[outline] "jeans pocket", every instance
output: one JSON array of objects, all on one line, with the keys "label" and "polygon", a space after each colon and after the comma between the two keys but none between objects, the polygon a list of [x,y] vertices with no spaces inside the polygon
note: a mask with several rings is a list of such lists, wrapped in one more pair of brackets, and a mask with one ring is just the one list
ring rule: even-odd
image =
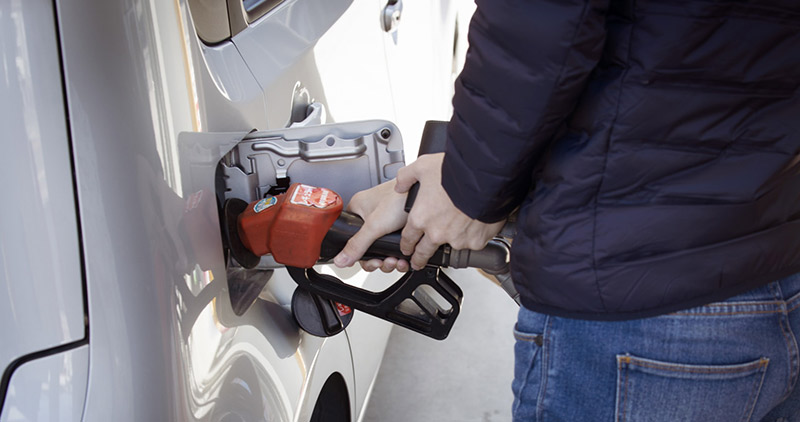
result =
[{"label": "jeans pocket", "polygon": [[524,332],[520,330],[519,325],[514,328],[515,345],[514,350],[515,354],[514,367],[514,379],[512,383],[512,389],[514,396],[512,412],[515,421],[527,420],[535,420],[538,400],[542,378],[542,359],[544,339],[543,334]]},{"label": "jeans pocket", "polygon": [[749,363],[729,365],[691,365],[663,362],[626,355],[617,355],[618,368],[616,410],[616,422],[730,421],[749,421],[759,395],[769,360],[764,357]]}]

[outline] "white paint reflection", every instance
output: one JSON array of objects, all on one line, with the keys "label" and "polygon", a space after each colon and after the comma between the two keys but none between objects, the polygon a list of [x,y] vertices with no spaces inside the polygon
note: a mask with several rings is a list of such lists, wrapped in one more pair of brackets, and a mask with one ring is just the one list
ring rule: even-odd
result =
[{"label": "white paint reflection", "polygon": [[145,75],[146,84],[139,88],[147,97],[156,150],[161,163],[164,179],[168,185],[178,196],[183,197],[183,192],[178,152],[177,136],[180,131],[199,131],[198,103],[190,53],[187,42],[186,27],[180,12],[181,8],[175,3],[156,0],[141,0],[132,2],[125,16],[125,28],[131,54],[141,58],[141,74]]},{"label": "white paint reflection", "polygon": [[[42,135],[43,125],[53,125],[50,121],[40,122],[41,110],[48,110],[48,105],[38,103],[36,99],[60,94],[60,83],[40,77],[47,72],[41,69],[30,68],[32,65],[43,64],[42,54],[39,49],[44,35],[35,35],[29,40],[29,34],[37,34],[37,30],[26,25],[31,19],[25,14],[34,14],[36,10],[26,5],[25,0],[13,0],[10,6],[10,19],[14,29],[13,46],[9,43],[3,43],[4,68],[8,69],[7,57],[13,57],[15,71],[7,72],[7,86],[13,85],[19,96],[19,112],[22,118],[27,157],[21,157],[23,162],[29,162],[34,176],[31,185],[37,200],[24,204],[29,210],[22,214],[22,222],[26,235],[23,241],[27,243],[36,243],[34,248],[39,250],[43,261],[52,263],[51,268],[64,268],[63,261],[71,259],[61,250],[58,235],[60,231],[56,220],[61,217],[61,213],[53,212],[53,208],[61,205],[51,203],[50,186],[57,174],[48,176],[48,163],[52,163],[52,159],[46,160],[45,154],[51,154],[46,149]],[[64,286],[71,286],[60,271],[48,271],[45,276],[54,282],[47,284],[56,290],[46,293],[56,298],[58,303],[66,303]],[[70,331],[68,310],[58,314],[58,321],[63,338],[75,338],[81,334]],[[37,233],[47,239],[36,239],[26,234]],[[11,47],[14,51],[5,51],[5,47]],[[11,75],[15,75],[17,80],[10,80]],[[46,116],[50,118],[58,118],[62,116]],[[44,226],[45,230],[39,230],[40,226]],[[35,76],[38,83],[34,84]],[[9,297],[13,297],[9,290]]]},{"label": "white paint reflection", "polygon": [[79,421],[82,414],[88,375],[88,345],[58,354],[37,359],[24,364],[15,371],[10,382],[5,404],[0,422],[43,421]]},{"label": "white paint reflection", "polygon": [[[271,315],[258,308],[278,306],[258,299],[244,318],[233,314],[227,290],[227,281],[224,275],[213,275],[196,267],[192,272],[181,277],[181,281],[175,284],[176,289],[178,330],[183,341],[181,345],[181,362],[187,388],[189,410],[194,420],[201,421],[236,420],[261,421],[283,420],[297,404],[290,397],[286,389],[300,390],[302,378],[296,365],[276,368],[274,363],[282,360],[293,361],[298,344],[290,344],[278,356],[275,342],[284,339],[275,328],[269,329]],[[282,385],[283,380],[299,381],[296,385]],[[291,374],[279,372],[291,369]]]}]

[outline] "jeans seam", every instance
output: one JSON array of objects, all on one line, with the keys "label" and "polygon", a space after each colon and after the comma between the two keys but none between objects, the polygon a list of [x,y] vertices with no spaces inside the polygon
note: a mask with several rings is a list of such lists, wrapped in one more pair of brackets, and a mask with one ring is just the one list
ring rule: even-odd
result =
[{"label": "jeans seam", "polygon": [[653,369],[665,371],[681,373],[704,374],[734,374],[746,372],[755,369],[759,369],[764,367],[768,364],[768,360],[763,358],[760,361],[743,366],[735,368],[717,370],[713,370],[713,368],[704,369],[698,368],[694,369],[687,366],[679,366],[673,367],[666,365],[656,365],[629,358],[628,363],[632,366],[636,366]]},{"label": "jeans seam", "polygon": [[512,415],[517,414],[518,410],[522,403],[523,394],[528,386],[529,382],[528,381],[535,366],[535,361],[537,357],[541,350],[537,348],[531,359],[524,377],[523,382],[520,388],[519,393],[519,399],[516,404],[516,407],[512,411]]},{"label": "jeans seam", "polygon": [[627,407],[629,379],[629,367],[627,364],[624,371],[625,375],[624,390],[623,413],[623,422],[628,419],[627,418]]},{"label": "jeans seam", "polygon": [[622,391],[623,396],[622,398],[621,409],[618,409],[617,422],[624,422],[627,418],[626,411],[627,407],[628,389],[628,374],[629,372],[628,367],[631,360],[630,356],[626,356],[623,358],[618,360],[618,371],[623,374]]},{"label": "jeans seam", "polygon": [[705,305],[700,308],[723,307],[743,306],[766,305],[779,305],[785,302],[779,298],[774,300],[748,300],[742,301],[720,302],[716,302]]},{"label": "jeans seam", "polygon": [[763,381],[766,373],[766,367],[768,366],[769,360],[763,357],[762,358],[759,365],[759,372],[761,373],[761,377],[756,378],[748,400],[748,404],[746,409],[749,409],[749,412],[746,411],[742,418],[742,422],[749,422],[755,409],[758,398],[760,394],[760,391],[763,385]]},{"label": "jeans seam", "polygon": [[[519,391],[519,399],[512,410],[512,417],[517,414],[519,409],[522,404],[522,398],[525,391],[529,384],[529,379],[535,366],[535,361],[541,352],[542,366],[541,364],[542,376],[543,378],[545,375],[545,367],[544,363],[546,355],[544,346],[546,343],[544,342],[545,334],[547,331],[547,325],[551,318],[546,317],[544,329],[541,332],[541,334],[534,334],[528,335],[518,330],[515,325],[514,334],[515,339],[528,343],[535,343],[535,338],[540,336],[543,340],[543,344],[537,347],[535,352],[532,356]],[[538,410],[539,400],[540,394],[537,398],[537,412]]]},{"label": "jeans seam", "polygon": [[787,347],[787,363],[789,376],[785,393],[779,401],[784,402],[792,393],[797,384],[800,367],[798,363],[800,359],[798,347],[795,335],[792,331],[789,321],[789,312],[795,310],[799,306],[796,306],[781,315],[779,322],[780,329]]},{"label": "jeans seam", "polygon": [[[787,304],[784,300],[782,307],[779,317],[778,315],[778,324],[786,346],[787,360],[787,369],[788,377],[785,392],[780,401],[784,401],[791,393],[797,376],[794,369],[795,355],[794,351],[792,347],[792,342],[788,315]],[[777,297],[783,296],[779,285],[769,284],[769,290]]]},{"label": "jeans seam", "polygon": [[542,355],[542,367],[541,380],[540,384],[541,386],[536,405],[536,421],[541,421],[544,406],[544,402],[547,386],[549,367],[549,360],[551,336],[551,332],[553,317],[547,316],[545,322],[544,329],[542,334],[543,342],[541,347]]},{"label": "jeans seam", "polygon": [[530,334],[530,335],[517,332],[513,333],[515,339],[520,341],[529,342],[535,342],[536,337],[537,337],[541,336],[537,334]]},{"label": "jeans seam", "polygon": [[791,328],[789,313],[796,308],[788,309],[789,303],[785,300],[783,290],[779,282],[768,284],[768,289],[772,292],[776,299],[782,301],[781,308],[781,314],[779,317],[779,326],[786,345],[788,373],[789,375],[784,396],[781,398],[781,402],[787,399],[791,394],[797,383],[798,375],[798,353],[796,340]]},{"label": "jeans seam", "polygon": [[790,303],[797,302],[797,306],[800,306],[800,292],[798,292],[792,297],[787,300],[787,303]]},{"label": "jeans seam", "polygon": [[742,311],[720,312],[676,312],[668,315],[685,316],[728,316],[741,315],[764,314],[777,314],[782,313],[782,309],[774,309],[776,310],[752,311]]}]

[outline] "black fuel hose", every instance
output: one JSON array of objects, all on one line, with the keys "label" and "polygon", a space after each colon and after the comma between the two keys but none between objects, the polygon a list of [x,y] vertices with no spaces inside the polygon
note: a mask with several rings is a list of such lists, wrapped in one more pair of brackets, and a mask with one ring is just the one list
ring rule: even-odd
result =
[{"label": "black fuel hose", "polygon": [[[508,272],[509,258],[509,245],[501,239],[492,239],[483,250],[456,250],[447,245],[441,245],[427,263],[432,266],[458,268],[479,268],[491,274],[502,274]],[[343,249],[349,239],[353,237],[363,225],[363,220],[355,214],[344,211],[328,231],[321,245],[320,257],[323,261],[331,259]],[[377,239],[368,249],[362,259],[382,258],[391,257],[409,260],[410,256],[404,255],[400,249],[401,232],[397,231]]]}]

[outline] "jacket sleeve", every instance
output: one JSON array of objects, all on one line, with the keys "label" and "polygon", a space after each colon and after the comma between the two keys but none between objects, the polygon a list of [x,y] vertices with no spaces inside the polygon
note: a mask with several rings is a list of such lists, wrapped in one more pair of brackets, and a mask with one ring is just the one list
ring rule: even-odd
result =
[{"label": "jacket sleeve", "polygon": [[442,184],[454,204],[464,213],[483,222],[494,222],[506,217],[524,198],[531,187],[533,169],[545,149],[574,107],[590,73],[600,59],[605,39],[605,18],[608,0],[479,0],[469,30],[469,47],[464,68],[456,82],[453,102],[454,112],[448,127],[448,138],[442,170]]}]

